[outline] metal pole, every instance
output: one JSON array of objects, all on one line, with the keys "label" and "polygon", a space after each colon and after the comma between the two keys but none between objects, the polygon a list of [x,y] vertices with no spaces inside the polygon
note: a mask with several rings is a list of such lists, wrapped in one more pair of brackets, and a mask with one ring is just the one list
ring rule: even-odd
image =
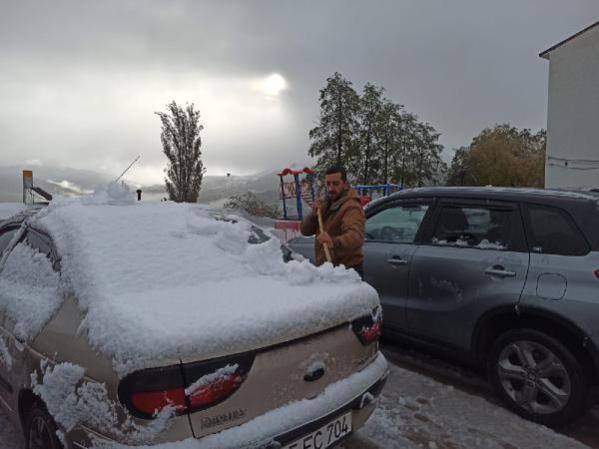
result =
[{"label": "metal pole", "polygon": [[302,206],[301,193],[301,186],[299,180],[299,176],[298,174],[294,174],[295,183],[296,187],[296,194],[297,206],[298,216],[299,220],[303,220]]},{"label": "metal pole", "polygon": [[287,220],[288,219],[287,215],[286,198],[284,186],[283,176],[280,176],[281,196],[282,196],[283,206],[283,214],[284,220]]},{"label": "metal pole", "polygon": [[135,162],[140,159],[141,155],[138,155],[128,167],[122,172],[120,176],[116,178],[114,182],[118,182],[123,175],[132,167]]}]

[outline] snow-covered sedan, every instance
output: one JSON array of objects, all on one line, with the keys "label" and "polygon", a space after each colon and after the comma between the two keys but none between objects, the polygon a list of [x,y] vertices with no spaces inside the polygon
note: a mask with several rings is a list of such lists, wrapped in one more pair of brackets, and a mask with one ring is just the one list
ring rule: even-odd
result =
[{"label": "snow-covered sedan", "polygon": [[376,343],[381,329],[378,295],[352,271],[295,261],[284,263],[277,239],[269,239],[246,220],[221,217],[198,205],[129,203],[127,192],[111,191],[82,200],[59,202],[39,212],[15,216],[0,225],[0,402],[24,432],[28,449],[85,448],[118,448],[141,445],[163,448],[249,448],[322,449],[334,446],[360,427],[372,412],[386,378],[387,364]]}]

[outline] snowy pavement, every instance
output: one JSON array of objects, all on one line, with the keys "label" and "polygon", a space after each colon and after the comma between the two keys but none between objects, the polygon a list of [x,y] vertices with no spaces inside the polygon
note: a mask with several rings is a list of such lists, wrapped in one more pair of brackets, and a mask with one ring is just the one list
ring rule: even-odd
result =
[{"label": "snowy pavement", "polygon": [[352,441],[346,443],[343,449],[468,449],[473,448],[498,449],[588,449],[589,447],[570,438],[556,433],[550,429],[524,420],[499,406],[481,397],[475,396],[412,371],[391,364],[391,376],[380,401],[378,408],[367,424]]},{"label": "snowy pavement", "polygon": [[[587,449],[591,447],[539,425],[524,420],[484,397],[468,393],[451,385],[440,382],[417,372],[391,364],[391,373],[377,409],[365,427],[343,445],[342,449],[466,449],[474,448],[495,449]],[[0,449],[23,449],[24,445],[19,433],[4,416],[0,416]]]}]

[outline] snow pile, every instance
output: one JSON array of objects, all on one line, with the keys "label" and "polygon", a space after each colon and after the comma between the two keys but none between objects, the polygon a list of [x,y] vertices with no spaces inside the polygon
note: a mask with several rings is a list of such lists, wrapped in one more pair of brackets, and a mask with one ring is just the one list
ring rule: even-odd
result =
[{"label": "snow pile", "polygon": [[252,349],[304,336],[353,319],[368,313],[380,303],[373,288],[362,282],[354,271],[327,265],[317,268],[307,262],[283,262],[279,244],[275,238],[260,244],[250,244],[253,234],[251,225],[242,219],[227,217],[217,221],[208,209],[197,205],[166,203],[123,205],[115,199],[121,192],[114,186],[116,193],[108,188],[108,202],[119,206],[103,204],[103,193],[98,193],[93,199],[65,202],[51,206],[33,219],[32,226],[41,228],[52,236],[60,254],[63,280],[74,292],[86,317],[82,325],[94,347],[113,357],[114,365],[120,375],[151,364],[161,357],[206,358]]},{"label": "snow pile", "polygon": [[33,392],[43,400],[53,418],[65,431],[69,432],[79,423],[87,424],[105,434],[112,435],[120,440],[138,444],[151,442],[155,437],[167,428],[169,419],[173,416],[173,410],[169,407],[164,408],[155,419],[143,427],[133,422],[129,416],[123,421],[118,419],[117,410],[117,404],[109,399],[105,384],[84,380],[85,369],[79,366],[69,363],[61,363],[52,367],[42,361],[41,371],[42,377],[40,382],[36,373],[31,373],[31,381]]},{"label": "snow pile", "polygon": [[62,301],[59,285],[59,274],[53,270],[50,260],[45,256],[24,243],[19,243],[5,260],[0,281],[0,309],[4,315],[8,316],[14,324],[13,335],[22,340],[29,340],[39,333],[44,325],[51,317],[60,305]]},{"label": "snow pile", "polygon": [[487,239],[483,239],[476,245],[472,245],[466,240],[458,239],[454,242],[448,242],[447,240],[434,238],[432,240],[433,245],[444,246],[448,246],[465,247],[482,249],[499,250],[505,250],[508,248],[500,242],[491,242]]},{"label": "snow pile", "polygon": [[100,186],[95,189],[93,195],[84,197],[82,200],[84,204],[98,204],[121,205],[126,205],[135,204],[136,200],[133,194],[125,183],[112,182],[105,186]]},{"label": "snow pile", "polygon": [[[289,429],[303,425],[317,416],[321,416],[335,409],[342,407],[347,399],[358,396],[385,374],[388,368],[387,363],[383,355],[379,354],[376,360],[365,369],[347,378],[327,386],[323,393],[313,399],[309,399],[293,402],[285,406],[268,412],[246,423],[218,433],[206,436],[200,440],[191,438],[178,442],[139,447],[138,449],[243,449],[265,447],[271,441],[273,436],[283,433]],[[122,444],[112,443],[96,440],[93,449],[124,449],[130,447]]]}]

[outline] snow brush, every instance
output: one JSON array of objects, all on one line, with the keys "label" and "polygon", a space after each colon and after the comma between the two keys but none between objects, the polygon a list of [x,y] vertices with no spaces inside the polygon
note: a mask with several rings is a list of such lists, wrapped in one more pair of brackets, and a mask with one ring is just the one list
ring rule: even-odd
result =
[{"label": "snow brush", "polygon": [[[324,233],[324,228],[322,214],[320,207],[318,207],[317,210],[317,214],[320,232],[320,233]],[[332,259],[328,245],[324,244],[323,243],[324,252],[325,250],[325,255],[327,262],[331,262],[332,264]]]}]

